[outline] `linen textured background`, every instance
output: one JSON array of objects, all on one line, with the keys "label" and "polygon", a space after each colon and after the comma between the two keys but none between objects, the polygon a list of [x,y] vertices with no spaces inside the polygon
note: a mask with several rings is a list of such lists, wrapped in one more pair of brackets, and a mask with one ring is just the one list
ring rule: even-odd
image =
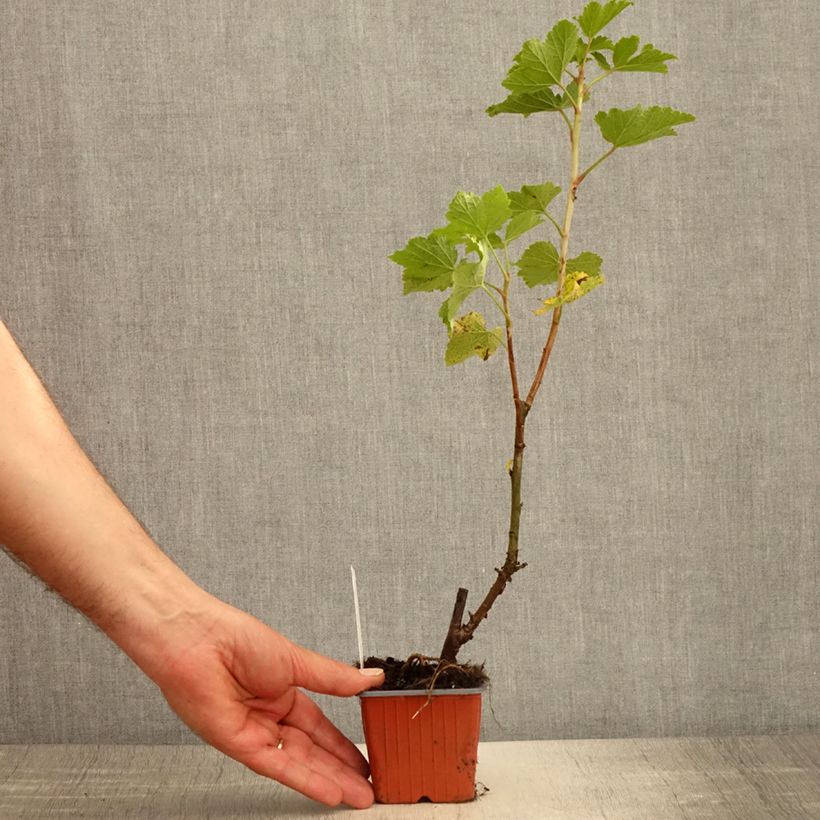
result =
[{"label": "linen textured background", "polygon": [[[440,649],[457,585],[483,595],[505,548],[513,416],[503,356],[445,369],[438,294],[401,297],[401,271],[386,255],[439,224],[454,192],[553,180],[566,186],[568,140],[556,116],[487,118],[483,109],[506,95],[499,83],[521,43],[582,8],[582,2],[219,0],[173,2],[8,0],[0,6],[0,180],[0,314],[44,380],[79,441],[158,542],[201,585],[313,649],[350,661],[356,653],[348,566],[358,567],[367,652],[398,655]],[[819,729],[817,340],[818,60],[820,6],[813,1],[641,2],[611,26],[678,55],[667,76],[630,74],[600,83],[589,108],[667,103],[699,117],[676,138],[618,152],[585,181],[578,197],[571,250],[601,253],[608,284],[565,312],[552,361],[528,424],[521,556],[528,562],[463,656],[486,661],[493,680],[482,737],[492,739],[781,732]],[[150,682],[100,633],[4,555],[0,567],[0,742],[182,742],[193,739]],[[536,293],[515,288],[519,360],[527,386],[547,332]],[[345,732],[361,739],[358,702],[318,699]],[[582,166],[597,158],[604,143],[587,121]],[[545,227],[526,240],[552,238]]]}]

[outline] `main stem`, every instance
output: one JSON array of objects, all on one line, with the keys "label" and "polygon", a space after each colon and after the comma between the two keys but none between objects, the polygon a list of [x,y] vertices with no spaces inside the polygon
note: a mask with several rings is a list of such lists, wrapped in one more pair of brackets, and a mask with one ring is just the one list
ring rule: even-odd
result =
[{"label": "main stem", "polygon": [[[521,499],[525,422],[541,383],[555,340],[560,322],[562,306],[558,305],[553,311],[551,325],[533,382],[525,400],[520,398],[512,340],[512,325],[508,303],[510,272],[502,269],[504,274],[503,304],[506,320],[507,350],[515,410],[514,454],[510,471],[511,487],[510,519],[506,557],[503,566],[495,568],[496,577],[490,589],[476,611],[470,614],[466,623],[461,623],[466,603],[467,589],[459,588],[449,629],[440,655],[441,663],[454,663],[460,648],[472,638],[476,629],[487,616],[496,599],[501,595],[515,573],[527,565],[519,561],[519,533],[522,504]],[[570,164],[570,182],[561,234],[558,282],[556,294],[560,294],[565,280],[571,227],[578,186],[583,178],[579,177],[580,135],[584,89],[584,63],[581,63],[578,77],[578,98],[574,107],[574,116],[570,130],[571,159]]]}]

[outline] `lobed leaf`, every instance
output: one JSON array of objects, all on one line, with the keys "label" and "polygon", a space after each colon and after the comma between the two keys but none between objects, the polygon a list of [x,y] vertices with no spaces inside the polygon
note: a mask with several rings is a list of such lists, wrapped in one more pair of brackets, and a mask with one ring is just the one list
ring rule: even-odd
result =
[{"label": "lobed leaf", "polygon": [[505,237],[505,241],[508,243],[522,235],[543,222],[538,213],[533,210],[523,210],[513,214],[507,225]]},{"label": "lobed leaf", "polygon": [[489,240],[492,234],[501,228],[511,215],[509,200],[503,186],[499,185],[479,196],[473,193],[459,191],[450,203],[446,214],[449,224],[447,234],[451,241],[453,236],[461,234],[462,240],[470,236]]},{"label": "lobed leaf", "polygon": [[595,61],[598,66],[605,71],[611,70],[611,66],[608,60],[605,55],[598,51],[594,51],[596,52],[591,52],[591,55]]},{"label": "lobed leaf", "polygon": [[668,69],[666,62],[678,58],[673,54],[663,52],[657,49],[650,43],[645,44],[640,52],[636,54],[639,43],[639,36],[622,37],[615,45],[613,51],[612,64],[615,71],[644,71],[660,73],[667,73]]},{"label": "lobed leaf", "polygon": [[504,113],[521,114],[525,117],[541,112],[554,112],[571,106],[571,101],[562,94],[558,94],[547,88],[533,93],[512,93],[503,101],[490,106],[484,111],[491,117]]},{"label": "lobed leaf", "polygon": [[614,49],[614,42],[608,37],[601,35],[593,38],[590,43],[590,51],[610,50],[610,51]]},{"label": "lobed leaf", "polygon": [[527,247],[516,264],[519,268],[518,273],[527,285],[529,287],[557,282],[559,272],[559,254],[552,242],[544,241],[538,241]]},{"label": "lobed leaf", "polygon": [[462,362],[474,355],[486,360],[495,352],[502,343],[503,337],[503,331],[500,326],[488,331],[485,327],[484,318],[480,313],[471,312],[458,319],[454,319],[451,324],[451,331],[448,344],[445,352],[445,363],[449,366]]},{"label": "lobed leaf", "polygon": [[[482,247],[482,240],[478,240],[462,230],[452,225],[448,224],[437,228],[430,232],[430,237],[440,236],[449,240],[453,245],[464,244],[466,253],[472,251],[483,254],[487,249]],[[492,232],[483,241],[495,248],[501,248],[504,244],[498,233]]]},{"label": "lobed leaf", "polygon": [[639,105],[631,109],[625,110],[613,108],[605,112],[600,110],[594,117],[605,140],[618,148],[637,145],[662,137],[678,135],[673,126],[694,121],[695,117],[688,113],[677,111],[669,107],[653,106],[645,108]]},{"label": "lobed leaf", "polygon": [[603,5],[599,2],[591,2],[586,5],[580,15],[576,18],[582,30],[588,37],[592,37],[604,28],[619,14],[633,3],[628,0],[610,0]]},{"label": "lobed leaf", "polygon": [[584,272],[590,275],[595,275],[599,274],[602,263],[602,258],[596,254],[588,251],[584,251],[576,257],[567,260],[566,271],[568,273]]},{"label": "lobed leaf", "polygon": [[575,53],[574,53],[572,58],[572,62],[579,64],[583,61],[587,52],[587,43],[583,39],[579,38],[577,42]]},{"label": "lobed leaf", "polygon": [[439,311],[439,315],[447,327],[451,329],[451,323],[462,304],[471,293],[482,287],[485,278],[488,259],[486,254],[477,262],[462,261],[453,272],[453,288],[451,294],[443,303]]},{"label": "lobed leaf", "polygon": [[457,250],[445,236],[412,237],[403,249],[395,251],[388,258],[403,267],[404,294],[445,289],[450,287],[458,256]]},{"label": "lobed leaf", "polygon": [[568,274],[560,294],[544,300],[542,307],[533,311],[534,315],[541,315],[549,312],[560,305],[575,301],[588,293],[595,288],[604,283],[604,278],[602,274],[590,274],[584,271],[579,271]]},{"label": "lobed leaf", "polygon": [[548,205],[561,191],[560,187],[550,182],[546,182],[539,185],[523,185],[519,192],[507,191],[512,212],[534,211],[545,214]]},{"label": "lobed leaf", "polygon": [[514,65],[502,82],[502,86],[515,93],[534,93],[562,83],[563,72],[574,56],[578,41],[578,29],[570,20],[561,20],[553,28],[544,40],[528,39],[514,58]]}]

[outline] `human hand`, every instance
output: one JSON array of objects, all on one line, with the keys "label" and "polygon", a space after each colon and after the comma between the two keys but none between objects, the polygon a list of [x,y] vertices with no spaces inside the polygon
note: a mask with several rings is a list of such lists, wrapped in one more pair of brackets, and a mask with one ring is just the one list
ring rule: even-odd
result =
[{"label": "human hand", "polygon": [[12,554],[93,621],[160,687],[172,708],[204,740],[258,772],[331,806],[343,801],[354,807],[368,807],[373,801],[366,760],[299,688],[347,697],[384,681],[380,669],[372,676],[299,647],[249,615],[222,602],[198,587],[153,541],[85,455],[11,335],[0,320],[0,541]]},{"label": "human hand", "polygon": [[340,696],[350,696],[383,682],[382,670],[362,671],[298,646],[253,617],[214,598],[216,603],[198,615],[196,633],[186,626],[189,643],[152,674],[171,707],[193,731],[210,744],[263,776],[270,777],[326,805],[334,806],[343,802],[355,808],[368,808],[374,801],[367,762],[357,748],[326,718],[318,706],[300,689]]}]

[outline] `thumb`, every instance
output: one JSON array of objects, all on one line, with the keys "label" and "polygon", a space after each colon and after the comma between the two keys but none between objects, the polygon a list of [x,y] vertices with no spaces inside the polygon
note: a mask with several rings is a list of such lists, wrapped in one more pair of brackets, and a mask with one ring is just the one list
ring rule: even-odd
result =
[{"label": "thumb", "polygon": [[291,644],[292,680],[293,684],[317,693],[341,696],[351,696],[375,686],[381,685],[384,680],[383,670],[370,668],[360,669],[352,667],[307,649],[296,644]]}]

